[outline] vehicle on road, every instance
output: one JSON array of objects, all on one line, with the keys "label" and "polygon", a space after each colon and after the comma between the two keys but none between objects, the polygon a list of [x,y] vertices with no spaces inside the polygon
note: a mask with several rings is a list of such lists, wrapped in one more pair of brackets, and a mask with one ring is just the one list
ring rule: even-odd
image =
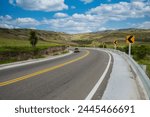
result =
[{"label": "vehicle on road", "polygon": [[74,51],[74,53],[76,53],[80,52],[79,49],[80,48],[75,48]]}]

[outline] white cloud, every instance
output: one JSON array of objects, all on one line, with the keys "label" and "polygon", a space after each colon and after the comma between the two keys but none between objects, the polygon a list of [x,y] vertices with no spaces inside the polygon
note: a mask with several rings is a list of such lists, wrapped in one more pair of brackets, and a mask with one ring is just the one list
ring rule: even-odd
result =
[{"label": "white cloud", "polygon": [[66,17],[66,18],[50,19],[44,19],[42,22],[42,24],[47,26],[52,29],[52,30],[65,32],[70,33],[78,33],[89,32],[96,31],[98,27],[99,28],[102,24],[104,24],[106,20],[103,19],[103,18],[90,15],[91,14],[78,14],[76,13],[71,16]]},{"label": "white cloud", "polygon": [[18,28],[18,27],[22,28],[20,27],[25,28],[34,27],[40,25],[40,22],[32,18],[27,17],[29,18],[20,18],[14,19],[10,16],[8,15],[4,15],[6,16],[0,16],[0,27],[7,28]]},{"label": "white cloud", "polygon": [[77,33],[86,32],[87,30],[90,31],[86,25],[87,25],[86,22],[80,22],[76,21],[73,19],[71,18],[73,17],[68,17],[70,18],[56,19],[45,19],[41,22],[44,24],[48,26],[51,30],[64,32],[73,33]]},{"label": "white cloud", "polygon": [[5,24],[0,24],[1,29],[2,28],[6,28],[10,29],[15,28],[11,25]]},{"label": "white cloud", "polygon": [[13,18],[9,15],[4,15],[6,16],[0,16],[0,20],[11,20]]},{"label": "white cloud", "polygon": [[83,22],[86,21],[84,22],[88,21],[92,21],[96,20],[95,17],[89,14],[78,14],[76,13],[72,15],[72,17],[74,20],[83,21]]},{"label": "white cloud", "polygon": [[68,9],[68,7],[64,2],[64,0],[9,0],[9,3],[23,8],[29,10],[34,10],[49,11],[57,11],[65,9]]},{"label": "white cloud", "polygon": [[99,6],[95,8],[93,8],[87,12],[87,14],[98,15],[96,16],[105,17],[106,19],[113,20],[124,20],[128,18],[140,18],[145,16],[149,16],[150,10],[150,6],[147,5],[142,2],[134,2],[130,3],[124,2],[119,2],[121,3],[111,4],[102,4]]},{"label": "white cloud", "polygon": [[56,13],[55,12],[54,17],[59,18],[67,17],[68,15],[64,13],[62,13],[58,12],[60,13]]},{"label": "white cloud", "polygon": [[[106,25],[105,24],[109,21],[121,21],[125,20],[129,18],[136,19],[134,18],[139,18],[150,17],[150,6],[142,2],[136,1],[130,3],[126,2],[122,2],[113,4],[102,4],[95,8],[90,9],[89,11],[83,14],[76,13],[71,16],[68,15],[64,13],[58,12],[55,15],[54,13],[54,18],[50,19],[44,19],[39,21],[33,18],[28,17],[24,18],[20,18],[14,19],[10,16],[8,15],[4,16],[0,16],[0,26],[7,27],[20,27],[29,28],[31,27],[36,28],[42,26],[40,27],[45,27],[42,29],[65,32],[70,33],[80,33],[89,32],[100,31],[110,29],[115,29],[112,27],[105,27]],[[150,23],[149,22],[145,22],[135,26],[135,27],[142,28],[148,28],[150,27]],[[115,28],[119,28],[121,27],[117,27]]]},{"label": "white cloud", "polygon": [[136,1],[141,2],[149,2],[149,0],[131,0],[131,2],[138,2]]},{"label": "white cloud", "polygon": [[85,3],[83,4],[87,4],[93,2],[95,0],[80,0]]},{"label": "white cloud", "polygon": [[28,28],[30,29],[34,29],[34,30],[38,28],[32,27]]},{"label": "white cloud", "polygon": [[106,28],[105,25],[108,21],[120,21],[125,20],[129,18],[141,18],[147,16],[149,16],[150,8],[150,7],[142,2],[134,2],[130,3],[124,2],[119,2],[121,3],[111,4],[102,4],[99,6],[90,10],[84,14],[80,14],[76,13],[71,16],[55,19],[46,19],[42,21],[42,23],[48,26],[50,30],[61,31],[71,33],[79,33],[88,32],[99,31],[109,29],[115,29],[112,27]]},{"label": "white cloud", "polygon": [[12,17],[10,15],[6,15],[4,16],[0,16],[0,27],[3,28],[10,28],[8,29],[15,28],[13,27],[15,26],[11,25]]},{"label": "white cloud", "polygon": [[21,26],[34,26],[39,25],[39,22],[36,20],[32,18],[17,18],[15,21],[16,25]]},{"label": "white cloud", "polygon": [[103,31],[108,29],[105,27],[101,27],[97,30],[99,31]]},{"label": "white cloud", "polygon": [[145,29],[150,29],[150,21],[147,21],[139,24],[135,24],[135,27]]},{"label": "white cloud", "polygon": [[5,16],[6,20],[11,20],[13,18],[9,15],[7,15]]}]

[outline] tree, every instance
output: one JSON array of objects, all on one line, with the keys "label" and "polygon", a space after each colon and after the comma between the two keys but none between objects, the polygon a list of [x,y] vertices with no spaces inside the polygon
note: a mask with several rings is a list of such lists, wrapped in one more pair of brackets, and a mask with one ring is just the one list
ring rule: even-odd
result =
[{"label": "tree", "polygon": [[35,31],[32,31],[30,32],[30,36],[29,41],[30,39],[30,43],[34,49],[38,41],[38,38]]}]

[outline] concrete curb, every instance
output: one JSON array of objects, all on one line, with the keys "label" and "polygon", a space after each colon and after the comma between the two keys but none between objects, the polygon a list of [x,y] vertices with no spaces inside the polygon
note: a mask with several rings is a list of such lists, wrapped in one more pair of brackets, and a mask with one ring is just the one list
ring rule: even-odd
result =
[{"label": "concrete curb", "polygon": [[52,60],[67,56],[71,55],[73,52],[74,51],[69,51],[69,53],[61,55],[47,57],[47,58],[34,59],[23,61],[11,63],[0,65],[0,70],[4,70],[5,69],[17,67],[31,64],[42,62],[50,60]]},{"label": "concrete curb", "polygon": [[150,82],[149,80],[148,82],[148,78],[146,74],[146,72],[145,74],[141,67],[139,67],[139,65],[131,58],[125,53],[118,50],[113,50],[109,49],[110,52],[113,52],[119,55],[126,61],[129,66],[131,66],[131,67],[133,71],[136,76],[137,82],[138,84],[141,88],[143,92],[145,98],[148,100],[150,99],[149,92],[150,94],[149,90],[150,91],[149,89],[150,85],[149,86]]}]

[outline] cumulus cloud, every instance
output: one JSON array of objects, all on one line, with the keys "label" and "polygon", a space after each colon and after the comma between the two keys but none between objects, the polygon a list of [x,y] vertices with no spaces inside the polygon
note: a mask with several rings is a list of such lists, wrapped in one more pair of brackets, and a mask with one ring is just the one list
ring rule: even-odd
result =
[{"label": "cumulus cloud", "polygon": [[10,22],[12,21],[12,17],[10,15],[6,15],[4,16],[0,16],[0,27],[3,28],[10,28],[8,29],[14,28],[13,24],[12,26]]},{"label": "cumulus cloud", "polygon": [[99,31],[103,31],[108,29],[105,27],[101,27],[97,30]]},{"label": "cumulus cloud", "polygon": [[97,7],[91,9],[87,12],[83,14],[80,14],[76,13],[71,16],[59,18],[53,19],[46,19],[42,21],[42,22],[48,26],[53,30],[57,31],[61,31],[71,33],[77,33],[90,32],[103,30],[110,29],[115,29],[112,27],[106,28],[105,25],[108,21],[120,21],[125,20],[129,18],[142,18],[146,16],[148,16],[149,18],[150,6],[142,2],[137,1],[135,2],[127,3],[129,2],[123,2],[112,4],[102,4]]},{"label": "cumulus cloud", "polygon": [[5,24],[0,24],[1,29],[2,28],[6,28],[10,29],[15,28],[11,25]]},{"label": "cumulus cloud", "polygon": [[[44,19],[39,21],[33,18],[28,17],[24,18],[18,18],[14,19],[10,16],[8,15],[4,16],[0,16],[0,27],[22,27],[29,28],[31,27],[36,28],[37,26],[40,27],[40,26],[48,29],[49,30],[65,32],[70,33],[81,33],[88,32],[99,31],[109,29],[115,29],[112,27],[105,27],[107,22],[114,21],[121,21],[125,20],[129,18],[134,18],[132,19],[139,18],[150,17],[150,6],[146,4],[144,4],[144,2],[135,1],[130,3],[126,2],[122,2],[113,4],[102,4],[96,7],[91,9],[87,12],[82,14],[76,13],[75,12],[72,16],[68,16],[67,14],[59,12],[54,14],[54,18],[50,19],[48,19],[44,18]],[[149,22],[145,22],[138,25],[136,25],[136,27],[141,28],[148,28],[150,27],[150,23]]]},{"label": "cumulus cloud", "polygon": [[68,15],[64,13],[62,13],[58,12],[60,13],[55,13],[54,17],[59,18],[67,17]]},{"label": "cumulus cloud", "polygon": [[88,21],[86,20],[90,21],[94,21],[95,17],[89,14],[80,14],[76,13],[71,16],[75,19],[79,19],[81,22],[81,20],[84,21]]},{"label": "cumulus cloud", "polygon": [[6,16],[0,16],[0,20],[11,20],[13,18],[9,15],[4,15]]},{"label": "cumulus cloud", "polygon": [[83,4],[87,4],[93,2],[95,0],[79,0],[85,3]]},{"label": "cumulus cloud", "polygon": [[60,31],[70,33],[76,33],[87,32],[91,31],[88,27],[86,23],[87,22],[80,22],[73,20],[70,16],[69,18],[57,19],[45,19],[42,21],[42,25],[43,24],[47,25],[50,29],[56,31]]},{"label": "cumulus cloud", "polygon": [[138,2],[136,1],[141,2],[149,2],[149,0],[131,0],[131,2]]},{"label": "cumulus cloud", "polygon": [[42,24],[48,26],[53,30],[61,31],[69,33],[77,33],[90,32],[98,30],[96,29],[102,26],[101,25],[105,23],[106,19],[105,21],[103,18],[90,15],[91,14],[78,14],[76,13],[71,16],[69,16],[65,18],[48,19],[44,19],[42,22]]},{"label": "cumulus cloud", "polygon": [[0,27],[5,28],[20,28],[18,27],[22,28],[20,27],[25,28],[34,27],[40,25],[40,22],[32,18],[27,17],[29,18],[21,18],[13,19],[10,15],[6,15],[4,16],[0,16]]},{"label": "cumulus cloud", "polygon": [[21,26],[36,26],[40,24],[39,21],[36,20],[32,18],[17,18],[15,21],[16,25]]},{"label": "cumulus cloud", "polygon": [[64,0],[9,0],[9,3],[13,5],[21,7],[27,10],[34,10],[49,11],[57,11],[65,9],[68,9],[68,7],[64,2]]},{"label": "cumulus cloud", "polygon": [[150,6],[147,5],[142,2],[134,2],[130,3],[124,2],[119,2],[121,3],[111,4],[102,4],[99,6],[95,8],[93,8],[86,13],[90,14],[94,15],[94,14],[98,16],[105,17],[106,19],[115,20],[124,20],[128,18],[138,18],[146,16],[149,16],[150,8]]},{"label": "cumulus cloud", "polygon": [[135,27],[143,29],[150,29],[150,21],[148,21],[138,24],[134,24]]}]

